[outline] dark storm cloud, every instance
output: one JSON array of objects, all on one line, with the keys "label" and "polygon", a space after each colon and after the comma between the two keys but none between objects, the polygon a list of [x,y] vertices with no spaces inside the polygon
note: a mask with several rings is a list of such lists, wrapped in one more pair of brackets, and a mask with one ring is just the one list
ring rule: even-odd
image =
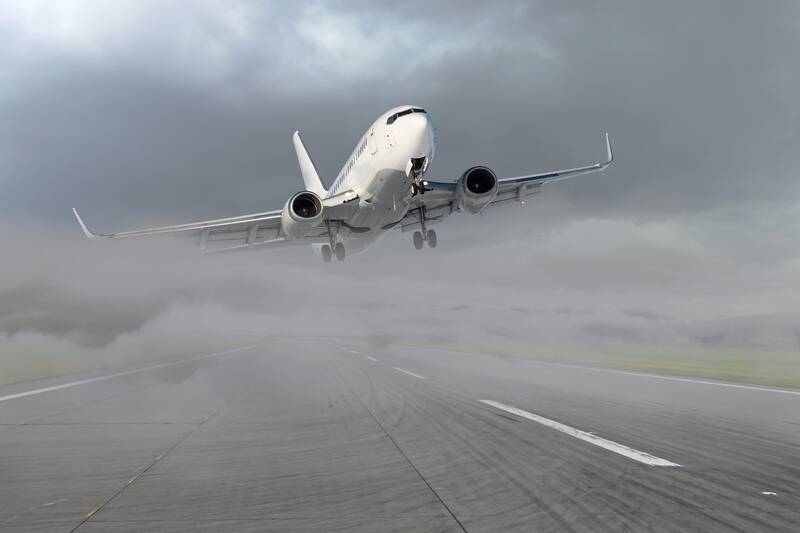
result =
[{"label": "dark storm cloud", "polygon": [[650,3],[635,2],[546,4],[529,2],[402,4],[318,2],[303,5],[195,2],[160,10],[146,9],[147,3],[119,3],[111,15],[91,2],[64,2],[61,11],[5,6],[0,28],[4,44],[0,117],[2,209],[8,213],[63,218],[71,205],[83,206],[101,220],[119,222],[142,217],[174,220],[275,207],[300,185],[288,135],[299,127],[325,175],[332,176],[362,129],[384,108],[406,100],[428,106],[439,130],[440,146],[434,172],[451,177],[473,163],[486,163],[505,175],[578,164],[602,157],[601,132],[611,131],[619,162],[603,177],[552,188],[548,193],[572,208],[563,213],[658,217],[704,209],[726,201],[796,197],[795,149],[800,140],[796,126],[800,113],[795,94],[800,71],[793,67],[800,44],[797,3],[691,2]]},{"label": "dark storm cloud", "polygon": [[[796,53],[800,48],[797,2],[690,2],[260,2],[30,1],[0,6],[0,243],[0,353],[75,348],[131,353],[206,342],[214,336],[312,332],[401,336],[535,338],[667,339],[683,323],[745,315],[797,312],[800,270],[796,148],[799,144]],[[551,186],[521,209],[491,210],[481,217],[458,215],[441,227],[439,248],[414,255],[407,235],[390,234],[371,252],[323,269],[306,249],[202,259],[188,243],[100,243],[83,241],[68,209],[76,205],[99,230],[275,209],[302,186],[289,137],[298,128],[325,178],[334,175],[360,134],[380,112],[403,101],[427,106],[438,130],[437,158],[431,173],[452,178],[473,164],[487,164],[503,176],[573,166],[603,158],[602,132],[611,132],[617,161],[606,173]],[[690,339],[730,339],[727,322],[687,329]]]}]

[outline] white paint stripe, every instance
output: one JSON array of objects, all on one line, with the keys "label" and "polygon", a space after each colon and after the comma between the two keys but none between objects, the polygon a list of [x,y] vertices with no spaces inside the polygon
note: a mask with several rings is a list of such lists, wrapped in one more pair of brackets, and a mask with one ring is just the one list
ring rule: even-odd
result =
[{"label": "white paint stripe", "polygon": [[698,379],[677,377],[646,373],[584,366],[579,367],[597,371],[621,374],[656,379],[671,381],[683,382],[733,388],[766,392],[768,392],[800,396],[800,391],[782,389],[743,384],[738,384]]},{"label": "white paint stripe", "polygon": [[247,346],[205,355],[163,364],[153,365],[103,376],[65,383],[48,387],[12,394],[4,396],[0,396],[0,402],[11,400],[77,386],[134,374],[167,367],[183,364],[194,361],[216,357],[248,349],[258,346],[259,344]]},{"label": "white paint stripe", "polygon": [[374,362],[378,362],[379,360],[373,357],[369,356],[363,356],[367,359]]},{"label": "white paint stripe", "polygon": [[392,368],[396,370],[419,379],[427,379],[425,376],[409,371],[399,367],[394,367]]},{"label": "white paint stripe", "polygon": [[652,466],[680,467],[681,465],[637,450],[627,446],[597,436],[591,433],[583,431],[512,406],[489,400],[480,400],[480,402],[541,424],[581,440],[645,464]]}]

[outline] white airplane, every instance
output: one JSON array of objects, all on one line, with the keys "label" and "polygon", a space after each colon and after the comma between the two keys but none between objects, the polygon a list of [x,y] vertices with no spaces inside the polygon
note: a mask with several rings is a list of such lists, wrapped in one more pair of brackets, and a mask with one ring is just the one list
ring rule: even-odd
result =
[{"label": "white airplane", "polygon": [[492,170],[483,166],[471,167],[456,179],[432,180],[426,178],[426,172],[435,154],[435,136],[429,115],[420,107],[406,105],[393,108],[381,115],[368,129],[329,188],[325,187],[298,133],[294,133],[293,142],[306,190],[296,193],[278,210],[178,225],[106,234],[91,232],[76,210],[72,209],[85,235],[91,239],[114,239],[176,233],[195,236],[201,248],[209,252],[224,252],[278,247],[296,244],[310,244],[326,263],[334,256],[341,261],[348,254],[360,252],[388,231],[399,228],[403,232],[412,232],[415,249],[437,246],[437,236],[431,226],[456,212],[480,213],[488,207],[512,201],[524,202],[526,196],[539,192],[543,184],[603,170],[612,163],[612,153],[607,133],[605,137],[607,157],[605,162],[570,169],[499,179]]}]

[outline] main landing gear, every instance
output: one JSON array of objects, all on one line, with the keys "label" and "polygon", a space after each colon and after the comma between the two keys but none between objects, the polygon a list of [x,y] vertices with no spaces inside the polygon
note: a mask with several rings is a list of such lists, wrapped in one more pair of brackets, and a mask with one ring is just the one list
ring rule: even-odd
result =
[{"label": "main landing gear", "polygon": [[344,245],[342,242],[337,242],[338,228],[338,222],[327,221],[326,224],[328,229],[329,243],[322,246],[321,251],[323,262],[330,263],[334,254],[338,261],[344,261],[346,257],[346,253]]},{"label": "main landing gear", "polygon": [[321,251],[322,258],[325,263],[330,263],[334,254],[338,261],[344,261],[346,257],[346,253],[345,248],[343,243],[339,242],[334,245],[332,250],[330,245],[326,244],[322,246]]},{"label": "main landing gear", "polygon": [[417,250],[421,250],[424,246],[424,243],[427,242],[430,248],[435,248],[437,244],[437,235],[433,229],[427,229],[426,224],[425,208],[422,206],[417,209],[417,216],[420,223],[420,230],[413,233],[413,242],[414,246]]},{"label": "main landing gear", "polygon": [[437,237],[435,231],[431,229],[432,230],[427,230],[426,234],[424,234],[420,231],[415,231],[413,235],[413,240],[414,246],[418,251],[424,247],[424,243],[427,242],[430,248],[435,248],[437,244]]}]

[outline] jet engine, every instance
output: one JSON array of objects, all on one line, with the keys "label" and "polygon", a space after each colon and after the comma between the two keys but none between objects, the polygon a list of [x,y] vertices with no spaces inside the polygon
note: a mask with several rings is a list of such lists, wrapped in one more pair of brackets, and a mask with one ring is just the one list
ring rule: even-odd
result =
[{"label": "jet engine", "polygon": [[322,201],[318,195],[310,191],[301,191],[292,196],[285,204],[282,211],[282,229],[285,235],[290,238],[299,238],[305,236],[308,232],[322,221],[323,209]]},{"label": "jet engine", "polygon": [[459,210],[465,210],[473,214],[478,213],[494,200],[498,191],[498,181],[496,176],[493,171],[486,167],[480,166],[476,166],[469,169],[460,177],[456,191],[456,204]]}]

